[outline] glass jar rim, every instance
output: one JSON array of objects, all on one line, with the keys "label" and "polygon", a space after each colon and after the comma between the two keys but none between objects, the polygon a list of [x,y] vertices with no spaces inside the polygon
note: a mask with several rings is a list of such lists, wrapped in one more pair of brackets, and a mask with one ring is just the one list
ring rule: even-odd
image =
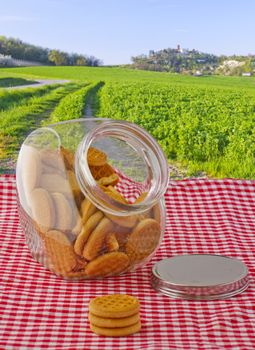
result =
[{"label": "glass jar rim", "polygon": [[[77,150],[75,160],[75,169],[78,182],[83,192],[98,209],[113,215],[124,216],[141,213],[153,207],[161,198],[164,194],[167,188],[169,179],[168,164],[167,160],[161,148],[157,142],[146,130],[131,122],[102,118],[97,118],[104,122],[87,133],[81,142]],[[152,184],[145,199],[139,203],[128,204],[120,202],[109,196],[101,189],[92,175],[87,160],[88,149],[94,141],[105,137],[114,137],[126,141],[131,141],[133,146],[141,149],[144,161],[147,165],[153,179]]]}]

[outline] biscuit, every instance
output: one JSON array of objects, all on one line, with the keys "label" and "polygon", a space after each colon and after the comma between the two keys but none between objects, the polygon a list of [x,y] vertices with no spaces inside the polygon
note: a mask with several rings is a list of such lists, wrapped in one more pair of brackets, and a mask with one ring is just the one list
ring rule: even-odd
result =
[{"label": "biscuit", "polygon": [[106,164],[107,159],[107,155],[102,151],[93,147],[90,147],[88,150],[87,157],[87,161],[90,167],[91,166],[102,166]]},{"label": "biscuit", "polygon": [[84,196],[76,179],[76,175],[75,174],[72,170],[68,170],[67,173],[67,175],[69,183],[73,196],[73,197],[78,208],[81,206],[82,201],[84,197]]},{"label": "biscuit", "polygon": [[[138,220],[141,221],[147,218],[150,218],[151,216],[151,210],[149,209],[142,213],[138,214]],[[135,200],[134,204],[137,204],[142,203],[147,196],[148,194],[148,192],[142,192],[140,196]]]},{"label": "biscuit", "polygon": [[139,262],[151,254],[156,248],[160,241],[161,231],[159,223],[153,219],[145,219],[138,223],[138,224],[131,233],[128,237],[126,245],[126,252],[133,264],[134,263]]},{"label": "biscuit", "polygon": [[36,222],[39,226],[42,231],[46,231],[51,228],[54,227],[55,221],[55,214],[54,205],[52,199],[50,195],[47,191],[42,188],[36,188],[31,192],[30,197],[30,202],[29,202],[31,209],[32,213],[32,217]]},{"label": "biscuit", "polygon": [[57,171],[61,171],[63,174],[65,171],[65,165],[62,157],[59,151],[59,150],[42,149],[39,153],[40,154],[40,158],[43,164],[49,167],[51,167],[57,170]]},{"label": "biscuit", "polygon": [[92,324],[90,324],[90,329],[95,333],[99,335],[101,335],[115,337],[125,336],[133,334],[139,332],[141,328],[141,322],[139,321],[133,325],[125,327],[117,328],[109,328],[99,327]]},{"label": "biscuit", "polygon": [[160,224],[161,224],[161,208],[159,203],[155,205],[152,209],[154,219]]},{"label": "biscuit", "polygon": [[80,191],[80,188],[78,183],[76,179],[76,177],[74,171],[70,170],[68,170],[67,173],[68,178],[70,186],[73,192],[74,191]]},{"label": "biscuit", "polygon": [[22,181],[26,198],[29,203],[29,197],[32,190],[38,186],[40,178],[42,171],[41,161],[40,160],[38,151],[33,147],[25,145],[23,145],[21,151],[21,156],[19,160],[19,165],[21,168],[21,173]]},{"label": "biscuit", "polygon": [[[105,215],[112,221],[116,224],[123,227],[130,228],[134,227],[138,219],[137,215],[122,216],[118,216],[105,212]],[[113,187],[112,186],[108,186],[105,190],[105,193],[110,197],[122,203],[127,204],[128,204],[127,200]]]},{"label": "biscuit", "polygon": [[40,180],[40,186],[49,192],[59,192],[64,194],[68,196],[72,196],[71,188],[70,187],[67,179],[64,178],[58,174],[43,174],[43,175]]},{"label": "biscuit", "polygon": [[73,170],[74,166],[74,163],[75,157],[73,152],[67,149],[62,146],[60,148],[60,153],[63,157],[64,163],[67,170]]},{"label": "biscuit", "polygon": [[82,272],[86,273],[84,272],[84,268],[87,264],[87,261],[83,258],[80,256],[76,255],[76,265],[73,270],[73,272]]},{"label": "biscuit", "polygon": [[129,263],[129,259],[127,255],[125,253],[121,252],[111,252],[102,255],[89,262],[86,266],[85,269],[87,276],[92,278],[95,277],[104,277],[113,275],[117,275],[123,272],[128,267]]},{"label": "biscuit", "polygon": [[80,214],[79,216],[77,211],[76,220],[74,224],[74,227],[72,229],[72,234],[76,236],[78,236],[80,233],[82,229],[83,225],[82,218],[81,220]]},{"label": "biscuit", "polygon": [[58,173],[59,175],[63,176],[63,173],[59,170],[48,165],[42,163],[42,173],[45,174],[43,173],[50,174],[54,174]]},{"label": "biscuit", "polygon": [[119,247],[119,244],[117,239],[116,238],[115,233],[111,232],[112,233],[108,233],[105,240],[106,250],[109,252],[118,251]]},{"label": "biscuit", "polygon": [[83,279],[87,277],[87,276],[84,270],[80,270],[82,271],[76,271],[64,272],[63,271],[62,276],[67,278],[68,279]]},{"label": "biscuit", "polygon": [[76,240],[74,246],[74,250],[76,254],[81,255],[82,255],[84,246],[88,239],[91,233],[96,227],[100,221],[103,217],[104,216],[102,212],[98,211],[92,215],[86,222]]},{"label": "biscuit", "polygon": [[129,204],[127,200],[125,199],[121,193],[116,190],[113,186],[109,185],[108,187],[101,186],[101,187],[106,194],[110,197],[116,200],[117,201],[118,201],[125,204]]},{"label": "biscuit", "polygon": [[68,272],[70,272],[74,269],[77,264],[76,256],[73,250],[73,247],[71,243],[68,239],[63,232],[56,230],[50,230],[45,235],[45,241],[44,241],[47,254],[50,260],[49,268],[59,274],[64,275]]},{"label": "biscuit", "polygon": [[118,328],[130,326],[140,321],[140,317],[139,313],[126,317],[118,318],[105,318],[97,316],[91,313],[89,313],[88,317],[91,324],[98,327],[109,328]]},{"label": "biscuit", "polygon": [[104,217],[95,228],[90,235],[86,244],[85,245],[83,252],[83,257],[88,260],[91,260],[95,258],[99,255],[102,248],[103,248],[103,244],[107,233],[111,231],[112,231],[113,225],[112,223],[108,218]]},{"label": "biscuit", "polygon": [[71,207],[68,201],[64,195],[61,193],[55,192],[50,194],[53,200],[55,211],[55,221],[54,228],[59,230],[61,231],[66,230],[70,230],[72,226],[73,216],[72,208]]},{"label": "biscuit", "polygon": [[115,173],[107,177],[103,177],[98,180],[98,184],[104,186],[110,186],[108,185],[115,186],[119,181],[119,176]]},{"label": "biscuit", "polygon": [[130,228],[134,227],[137,222],[138,218],[136,215],[122,216],[116,216],[112,214],[106,213],[105,211],[105,215],[112,221],[116,224],[120,226],[122,226],[126,228]]},{"label": "biscuit", "polygon": [[102,166],[90,166],[89,165],[90,171],[92,175],[96,181],[103,177],[108,177],[113,174],[115,173],[114,169],[107,163]]},{"label": "biscuit", "polygon": [[117,225],[114,225],[113,231],[118,242],[119,246],[119,250],[123,251],[125,247],[127,241],[128,233],[129,235],[132,231],[132,228],[128,228],[126,227],[120,226],[116,224]]},{"label": "biscuit", "polygon": [[138,198],[137,197],[134,203],[134,204],[138,204],[144,201],[145,197],[146,198],[148,194],[148,192],[142,192]]},{"label": "biscuit", "polygon": [[86,223],[85,222],[90,218],[90,216],[94,214],[97,210],[96,206],[87,198],[85,198],[81,204],[81,210],[80,208],[82,218],[82,222]]},{"label": "biscuit", "polygon": [[[112,318],[117,319],[130,316],[138,313],[140,309],[140,305],[139,300],[135,297],[130,295],[122,294],[111,294],[108,295],[97,297],[91,300],[89,304],[89,312],[97,316],[105,318]],[[116,253],[108,253],[111,254],[118,254]]]}]

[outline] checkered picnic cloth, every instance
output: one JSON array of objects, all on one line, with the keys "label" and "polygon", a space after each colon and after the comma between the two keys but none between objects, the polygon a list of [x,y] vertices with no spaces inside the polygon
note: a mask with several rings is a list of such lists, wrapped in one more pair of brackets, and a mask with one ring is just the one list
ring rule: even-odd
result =
[{"label": "checkered picnic cloth", "polygon": [[[230,180],[210,180],[200,179],[177,181],[171,181],[166,195],[167,225],[164,239],[159,250],[150,263],[135,272],[102,280],[67,281],[52,274],[33,260],[25,244],[24,236],[19,225],[16,200],[15,177],[4,176],[0,178],[0,244],[1,250],[0,273],[1,304],[0,317],[0,349],[143,349],[211,349],[255,349],[255,181]],[[152,265],[163,258],[186,253],[198,253],[221,254],[241,259],[249,267],[251,282],[247,290],[241,294],[226,300],[208,301],[195,301],[172,299],[153,290],[150,285],[150,277]],[[137,296],[141,303],[142,330],[138,333],[127,337],[116,338],[97,336],[90,331],[87,319],[89,300],[93,297],[110,293],[125,293]]]}]

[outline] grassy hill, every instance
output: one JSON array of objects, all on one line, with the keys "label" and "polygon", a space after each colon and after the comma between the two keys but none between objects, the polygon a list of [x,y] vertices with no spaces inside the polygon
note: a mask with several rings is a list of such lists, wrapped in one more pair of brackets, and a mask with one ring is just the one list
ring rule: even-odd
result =
[{"label": "grassy hill", "polygon": [[159,141],[171,164],[185,170],[186,176],[196,176],[202,173],[215,177],[230,177],[255,178],[255,78],[238,77],[206,76],[197,77],[147,71],[135,70],[119,67],[30,67],[24,68],[0,69],[0,78],[47,79],[64,79],[70,81],[67,84],[41,88],[7,91],[0,88],[0,159],[4,160],[15,159],[20,145],[25,137],[32,129],[54,122],[82,117],[89,109],[94,116],[133,121],[146,129]]},{"label": "grassy hill", "polygon": [[145,81],[184,84],[213,86],[221,88],[250,89],[255,89],[255,78],[239,77],[209,76],[204,76],[198,77],[175,74],[130,69],[119,67],[120,68],[110,67],[50,67],[42,66],[40,67],[12,68],[13,69],[0,69],[0,77],[21,75],[26,78],[48,78],[68,79],[82,81],[95,80],[110,81]]}]

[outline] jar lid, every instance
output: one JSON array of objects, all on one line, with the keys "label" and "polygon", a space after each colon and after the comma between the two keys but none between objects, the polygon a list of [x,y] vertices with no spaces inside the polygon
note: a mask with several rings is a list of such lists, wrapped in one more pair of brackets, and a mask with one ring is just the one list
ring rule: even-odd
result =
[{"label": "jar lid", "polygon": [[248,269],[244,263],[237,259],[219,255],[201,254],[195,254],[191,255],[182,255],[162,260],[155,264],[152,269],[151,285],[154,289],[168,296],[175,298],[198,300],[207,300],[224,299],[240,293],[248,287],[249,281]]}]

